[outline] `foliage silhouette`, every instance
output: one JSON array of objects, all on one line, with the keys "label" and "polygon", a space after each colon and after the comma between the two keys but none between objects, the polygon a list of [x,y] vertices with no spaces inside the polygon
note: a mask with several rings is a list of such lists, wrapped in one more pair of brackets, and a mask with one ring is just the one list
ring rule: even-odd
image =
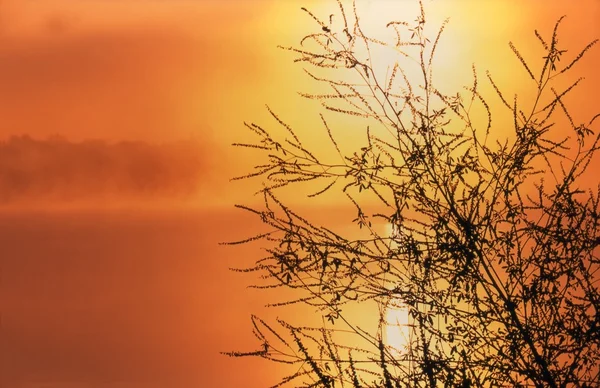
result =
[{"label": "foliage silhouette", "polygon": [[[473,66],[473,83],[461,93],[447,94],[436,88],[432,67],[445,22],[431,41],[427,36],[423,3],[415,23],[396,21],[386,24],[397,36],[392,44],[363,34],[356,6],[349,10],[338,0],[339,13],[324,21],[305,8],[320,30],[303,38],[299,48],[289,48],[306,67],[307,76],[331,88],[332,94],[302,94],[321,103],[326,110],[353,117],[355,125],[366,128],[363,145],[343,147],[323,112],[320,117],[334,152],[319,157],[305,146],[295,131],[270,109],[271,114],[288,133],[283,139],[255,124],[245,124],[259,139],[256,143],[235,145],[258,149],[267,156],[267,162],[239,179],[263,178],[264,209],[237,206],[256,214],[271,231],[233,244],[263,242],[268,254],[245,272],[257,271],[266,282],[255,287],[293,290],[302,296],[284,303],[313,305],[324,318],[322,326],[306,327],[279,320],[276,327],[253,315],[254,333],[263,345],[256,352],[230,352],[231,356],[256,356],[297,366],[296,371],[277,384],[313,387],[436,387],[505,386],[568,387],[600,386],[600,328],[599,259],[600,185],[584,179],[598,149],[600,138],[592,129],[600,114],[578,125],[567,107],[567,98],[582,79],[560,89],[558,84],[597,42],[593,41],[565,63],[566,51],[559,45],[558,30],[563,18],[559,19],[548,39],[534,31],[544,54],[540,67],[533,67],[511,41],[509,46],[536,90],[533,100],[526,105],[502,92],[490,71],[484,77],[495,95],[484,98],[478,71]],[[328,225],[317,225],[285,204],[278,194],[286,187],[296,190],[307,182],[313,188],[316,182],[323,186],[309,196],[337,195],[348,199],[355,208],[358,238],[339,235]],[[406,343],[401,346],[386,339],[386,330],[394,326],[385,315],[396,305],[408,312]],[[370,331],[347,310],[371,304],[378,307],[377,323]],[[376,62],[377,50],[388,50],[396,55],[389,65],[383,77]],[[492,114],[511,118],[512,126],[510,133],[492,122]],[[409,77],[408,66],[417,66],[419,79]],[[391,225],[391,233],[383,233],[378,225]]]}]

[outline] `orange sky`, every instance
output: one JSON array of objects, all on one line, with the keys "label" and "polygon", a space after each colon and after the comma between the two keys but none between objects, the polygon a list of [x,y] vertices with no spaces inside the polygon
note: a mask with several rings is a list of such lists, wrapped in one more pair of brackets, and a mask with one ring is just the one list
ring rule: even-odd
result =
[{"label": "orange sky", "polygon": [[[0,146],[0,189],[6,193],[21,186],[8,187],[1,169],[31,170],[26,192],[32,202],[45,201],[37,214],[15,221],[20,213],[0,214],[0,259],[3,325],[0,329],[0,388],[7,380],[16,387],[188,388],[191,382],[210,382],[210,387],[260,387],[275,382],[270,364],[226,359],[215,354],[239,344],[245,349],[254,347],[248,316],[263,303],[243,287],[253,280],[228,273],[227,268],[257,257],[257,250],[216,248],[216,242],[245,236],[258,227],[251,219],[230,211],[233,202],[249,202],[249,185],[227,182],[231,175],[248,172],[253,156],[229,148],[228,143],[249,138],[242,124],[245,120],[276,127],[263,106],[268,104],[310,140],[318,119],[316,104],[297,97],[297,91],[311,91],[300,67],[292,63],[293,56],[275,47],[296,44],[304,34],[315,30],[312,22],[299,8],[306,5],[325,17],[338,6],[331,0],[0,0],[0,142],[21,134],[40,141],[58,134],[71,152],[48,151],[44,159],[7,157],[9,146]],[[536,28],[548,36],[558,16],[567,14],[562,35],[571,55],[600,34],[600,0],[563,1],[559,0],[433,0],[430,4],[432,23],[450,16],[438,73],[443,86],[451,88],[470,81],[472,61],[481,70],[490,69],[509,92],[523,91],[523,75],[506,42],[512,39],[526,56],[536,42],[532,29]],[[129,171],[114,179],[102,178],[90,155],[111,154],[111,173],[132,160],[150,160],[158,166],[188,161],[171,143],[191,139],[199,144],[198,172],[166,173],[168,187],[157,187],[158,192],[178,192],[200,180],[200,190],[192,203],[199,213],[174,212],[167,221],[126,214],[120,219],[74,212],[52,219],[44,211],[66,198],[93,196],[114,188],[103,207],[134,193],[152,202],[154,197],[141,190]],[[596,113],[600,80],[600,47],[596,47],[573,72],[587,77],[572,105],[583,121]],[[413,0],[357,0],[370,27],[392,15],[387,7],[414,9]],[[122,153],[128,146],[109,145],[123,140],[149,143],[143,152]],[[173,207],[190,205],[175,195],[166,199]],[[89,153],[81,141],[100,139]],[[56,162],[51,173],[43,174],[47,159]],[[157,151],[162,142],[170,143],[164,149],[176,151]]]},{"label": "orange sky", "polygon": [[[196,138],[204,145],[206,178],[216,183],[218,196],[202,193],[216,201],[226,195],[228,190],[221,169],[227,176],[247,170],[247,163],[227,164],[225,171],[222,161],[235,155],[227,144],[248,137],[241,122],[245,120],[272,125],[263,106],[267,103],[293,125],[305,127],[298,131],[311,138],[318,121],[316,104],[297,97],[298,91],[311,91],[312,86],[304,77],[300,66],[292,63],[293,56],[276,48],[277,44],[292,45],[313,28],[312,21],[298,9],[305,4],[326,15],[337,7],[334,1],[210,0],[124,0],[118,1],[88,0],[81,2],[70,0],[5,0],[0,3],[0,113],[2,120],[0,140],[16,134],[25,134],[41,139],[58,134],[72,141],[88,139],[162,141]],[[433,1],[430,16],[433,25],[450,15],[451,21],[442,42],[438,79],[451,90],[470,81],[470,64],[477,63],[481,73],[488,68],[508,90],[521,83],[522,74],[506,43],[513,39],[525,55],[536,42],[531,29],[535,27],[548,34],[557,16],[569,14],[563,26],[563,40],[569,41],[575,51],[599,34],[600,4],[597,0],[580,1],[575,8],[562,1],[491,1],[455,0]],[[380,14],[415,12],[415,1],[364,0],[358,3],[368,27],[379,23]],[[589,77],[579,96],[586,96],[600,85],[600,76],[594,70],[599,62],[600,50],[595,50],[576,71]],[[575,104],[580,111],[589,112],[595,100],[583,97]]]}]

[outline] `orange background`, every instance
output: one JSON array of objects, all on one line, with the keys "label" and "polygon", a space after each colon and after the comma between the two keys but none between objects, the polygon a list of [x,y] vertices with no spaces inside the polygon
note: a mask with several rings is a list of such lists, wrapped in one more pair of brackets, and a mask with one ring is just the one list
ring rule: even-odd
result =
[{"label": "orange background", "polygon": [[[40,173],[36,159],[8,156],[6,147],[0,150],[0,174],[15,168],[35,169],[34,180],[17,188],[4,178],[0,191],[17,193],[2,197],[0,221],[0,310],[0,387],[257,387],[276,382],[280,373],[273,365],[255,360],[231,360],[217,353],[234,349],[253,350],[256,343],[250,333],[249,313],[258,311],[272,317],[281,313],[260,307],[273,297],[244,288],[254,279],[228,272],[227,267],[249,264],[260,255],[256,247],[223,248],[216,242],[245,237],[259,227],[252,218],[232,210],[232,203],[255,201],[250,195],[259,183],[229,183],[229,177],[250,171],[253,154],[229,148],[231,142],[250,139],[242,124],[244,120],[275,126],[263,105],[268,104],[307,138],[314,135],[318,104],[300,99],[297,93],[311,88],[299,65],[292,64],[293,55],[275,47],[295,45],[305,33],[316,31],[313,23],[299,8],[304,5],[325,18],[338,7],[334,1],[266,0],[83,0],[4,0],[0,2],[0,142],[22,134],[41,143],[54,136],[73,144],[94,139],[108,149],[119,141],[134,141],[151,146],[191,140],[198,145],[197,172],[168,175],[167,186],[149,195],[146,189],[127,184],[128,175],[115,181],[107,179],[106,190],[78,188],[92,183],[78,175],[97,177],[102,168],[93,165],[87,152],[62,153],[53,148],[50,155],[65,166],[86,165],[67,182],[48,174],[62,174],[66,166]],[[485,69],[490,69],[505,90],[526,93],[523,74],[507,43],[511,39],[525,56],[536,56],[534,27],[547,37],[559,15],[568,14],[562,26],[562,39],[572,56],[600,34],[600,1],[511,1],[439,0],[426,2],[434,23],[451,16],[440,60],[439,80],[448,87],[470,83],[471,63],[476,62],[482,80]],[[570,101],[580,121],[589,120],[598,110],[600,47],[595,47],[572,72],[586,77],[586,82]],[[358,0],[369,26],[387,22],[394,12],[414,11],[414,1]],[[166,151],[152,160],[160,165],[177,159],[178,151]],[[201,182],[192,194],[178,192],[189,183]],[[130,158],[136,151],[115,151],[115,159]]]}]

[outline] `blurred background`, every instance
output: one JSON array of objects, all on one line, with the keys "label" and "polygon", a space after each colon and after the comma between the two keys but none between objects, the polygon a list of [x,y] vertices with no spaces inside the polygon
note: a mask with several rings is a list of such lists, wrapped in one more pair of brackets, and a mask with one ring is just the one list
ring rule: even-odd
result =
[{"label": "blurred background", "polygon": [[[248,121],[276,127],[265,107],[266,103],[309,139],[317,131],[318,105],[297,95],[308,87],[301,65],[292,63],[293,55],[276,47],[296,45],[305,34],[316,31],[314,23],[299,7],[306,6],[325,19],[338,8],[334,0],[117,0],[0,0],[0,388],[264,387],[277,382],[285,371],[272,364],[253,359],[231,359],[218,352],[234,350],[253,351],[260,343],[251,335],[251,312],[273,320],[277,316],[293,317],[295,312],[262,307],[276,298],[271,294],[246,288],[255,278],[230,272],[229,267],[248,266],[262,254],[258,246],[226,247],[217,243],[247,237],[263,228],[254,218],[233,208],[234,203],[254,204],[260,199],[251,194],[260,187],[259,182],[228,182],[231,177],[249,172],[256,159],[253,153],[232,148],[231,142],[252,140],[242,122]],[[557,18],[566,13],[561,39],[572,56],[600,34],[600,1],[591,0],[569,3],[561,1],[435,0],[425,2],[433,27],[447,16],[451,21],[441,42],[440,81],[448,88],[470,83],[473,61],[482,72],[488,68],[508,91],[528,94],[521,69],[507,46],[513,40],[524,55],[536,52],[535,28],[548,37]],[[598,101],[600,50],[597,46],[573,72],[587,78],[573,102],[575,116],[591,119]],[[357,0],[366,25],[374,28],[393,19],[414,21],[418,7],[413,0]],[[342,227],[354,217],[328,202],[303,209]]]}]

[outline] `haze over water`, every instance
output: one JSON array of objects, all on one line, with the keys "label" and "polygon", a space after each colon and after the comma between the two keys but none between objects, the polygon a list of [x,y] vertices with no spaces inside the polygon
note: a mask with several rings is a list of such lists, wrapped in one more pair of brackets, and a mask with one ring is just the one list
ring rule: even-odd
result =
[{"label": "haze over water", "polygon": [[[262,255],[257,246],[223,247],[218,242],[246,238],[262,228],[255,218],[232,208],[234,203],[259,203],[260,198],[252,195],[261,185],[229,182],[230,177],[247,173],[257,159],[252,153],[234,151],[229,143],[249,139],[243,120],[275,128],[264,107],[265,102],[310,139],[319,108],[297,97],[298,91],[309,91],[302,68],[276,46],[297,44],[303,35],[314,31],[314,23],[299,10],[304,5],[326,16],[336,2],[316,0],[203,0],[139,1],[5,0],[0,2],[0,301],[0,388],[133,388],[262,387],[277,383],[283,372],[275,365],[253,359],[229,359],[218,352],[233,350],[252,351],[260,344],[251,334],[250,313],[273,319],[281,312],[262,308],[274,297],[247,288],[256,278],[227,271],[229,267],[247,266]],[[557,18],[566,13],[564,41],[573,55],[600,33],[600,2],[593,0],[570,3],[557,0],[541,2],[448,0],[436,16],[449,12],[447,54],[441,74],[471,74],[472,61],[483,71],[489,67],[512,93],[523,86],[522,73],[506,43],[511,39],[526,54],[535,41],[534,27],[547,36]],[[587,77],[579,98],[570,101],[581,118],[591,118],[600,81],[598,47],[573,71]],[[344,226],[356,214],[341,212],[336,201],[309,211],[328,222]],[[365,0],[364,5],[383,5],[387,0]]]}]

